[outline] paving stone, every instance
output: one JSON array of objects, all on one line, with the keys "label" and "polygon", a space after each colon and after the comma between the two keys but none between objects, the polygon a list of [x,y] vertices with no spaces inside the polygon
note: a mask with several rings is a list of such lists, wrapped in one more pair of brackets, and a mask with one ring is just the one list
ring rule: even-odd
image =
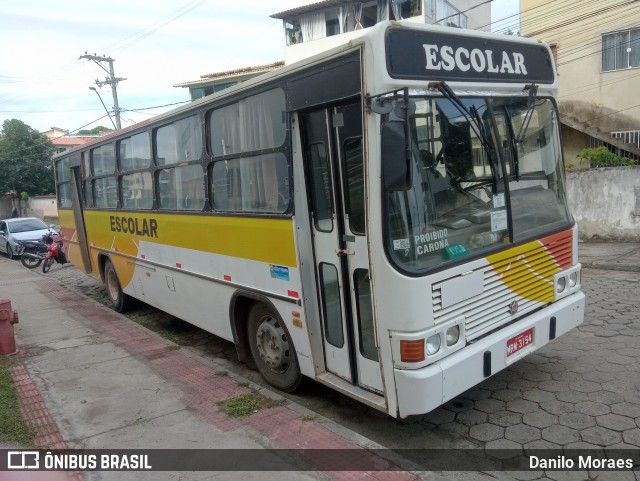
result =
[{"label": "paving stone", "polygon": [[599,391],[603,389],[601,384],[595,382],[583,380],[581,381],[569,382],[569,388],[575,391],[587,393]]},{"label": "paving stone", "polygon": [[488,423],[485,423],[476,425],[470,427],[469,432],[469,436],[475,439],[485,442],[493,441],[504,437],[504,428],[498,426],[494,424]]},{"label": "paving stone", "polygon": [[533,369],[533,370],[523,373],[522,378],[526,380],[535,381],[544,381],[551,380],[551,374],[545,372],[538,369]]},{"label": "paving stone", "polygon": [[602,446],[606,446],[611,444],[620,442],[622,439],[621,433],[602,427],[591,427],[580,432],[582,439],[586,442]]},{"label": "paving stone", "polygon": [[523,481],[536,480],[541,479],[544,474],[540,471],[528,470],[530,471],[509,471],[508,474],[515,479]]},{"label": "paving stone", "polygon": [[625,443],[640,447],[640,428],[633,428],[635,429],[628,430],[622,433],[622,437]]},{"label": "paving stone", "polygon": [[591,370],[593,371],[583,373],[582,375],[583,379],[589,381],[602,383],[608,381],[611,377],[609,372],[604,372],[596,370]]},{"label": "paving stone", "polygon": [[452,422],[455,418],[455,413],[442,407],[440,407],[431,412],[424,416],[424,420],[437,426],[445,423]]},{"label": "paving stone", "polygon": [[543,439],[539,439],[528,443],[524,444],[525,451],[536,450],[555,450],[563,448],[559,445]]},{"label": "paving stone", "polygon": [[524,379],[516,379],[518,380],[511,381],[507,384],[508,389],[515,390],[528,389],[535,388],[537,383],[533,381],[531,381]]},{"label": "paving stone", "polygon": [[587,481],[587,477],[584,472],[576,471],[550,471],[545,471],[546,476],[555,481]]},{"label": "paving stone", "polygon": [[506,427],[521,423],[523,416],[522,414],[508,411],[500,411],[502,412],[491,413],[489,416],[488,421],[499,426]]},{"label": "paving stone", "polygon": [[584,374],[582,373],[578,373],[571,371],[567,371],[552,373],[552,379],[556,381],[573,382],[578,381],[582,381]]},{"label": "paving stone", "polygon": [[449,422],[438,426],[438,429],[443,431],[455,437],[466,437],[469,432],[469,426],[456,422]]},{"label": "paving stone", "polygon": [[545,391],[535,389],[531,390],[526,390],[522,392],[522,398],[529,401],[536,402],[541,402],[550,401],[555,399],[555,394],[548,391]]},{"label": "paving stone", "polygon": [[640,405],[626,402],[621,402],[616,404],[611,405],[611,411],[616,414],[619,414],[625,416],[634,417],[632,418],[640,417]]},{"label": "paving stone", "polygon": [[[559,400],[571,403],[576,403],[590,400],[589,395],[586,393],[574,391],[567,391],[565,392],[559,392],[555,393],[555,397]],[[599,392],[604,392],[603,390]]]},{"label": "paving stone", "polygon": [[475,409],[484,412],[488,413],[492,413],[504,410],[506,403],[503,401],[495,399],[486,399],[480,400],[475,402]]},{"label": "paving stone", "polygon": [[558,417],[541,410],[531,413],[527,413],[523,415],[523,423],[537,428],[544,428],[558,423]]},{"label": "paving stone", "polygon": [[564,426],[559,425],[555,425],[546,428],[542,430],[542,438],[551,442],[556,443],[560,445],[564,445],[569,443],[576,442],[580,440],[580,436],[577,430]]},{"label": "paving stone", "polygon": [[566,371],[566,367],[561,363],[553,363],[551,362],[540,366],[539,369],[545,372],[552,373],[562,372]]},{"label": "paving stone", "polygon": [[459,422],[466,425],[471,426],[487,422],[488,416],[486,413],[473,409],[469,409],[471,410],[464,411],[457,414],[456,419]]},{"label": "paving stone", "polygon": [[569,390],[568,382],[562,381],[549,380],[545,381],[539,383],[537,387],[543,390],[552,392],[567,391]]},{"label": "paving stone", "polygon": [[613,430],[618,431],[623,431],[633,429],[636,427],[635,420],[629,417],[616,414],[607,414],[600,416],[596,417],[596,421],[599,426]]},{"label": "paving stone", "polygon": [[540,407],[544,410],[551,414],[560,415],[566,413],[575,411],[575,404],[567,402],[561,401],[555,400],[557,401],[552,401],[540,403]]},{"label": "paving stone", "polygon": [[468,399],[465,399],[461,397],[457,397],[452,400],[444,404],[444,408],[454,412],[461,412],[470,409],[472,409],[474,404],[472,400]]},{"label": "paving stone", "polygon": [[521,444],[528,443],[541,438],[541,433],[539,428],[537,428],[523,424],[519,424],[517,425],[506,427],[504,432],[505,438]]},{"label": "paving stone", "polygon": [[506,406],[506,409],[513,412],[524,413],[533,412],[537,411],[539,407],[537,403],[529,401],[522,399],[515,399],[517,400],[509,401]]},{"label": "paving stone", "polygon": [[484,389],[477,387],[475,387],[462,394],[462,397],[475,401],[486,399],[491,397],[492,392],[490,390]]},{"label": "paving stone", "polygon": [[491,390],[497,390],[506,388],[507,384],[506,382],[496,378],[497,377],[492,377],[480,383],[480,387]]},{"label": "paving stone", "polygon": [[594,417],[583,413],[574,412],[570,413],[565,413],[559,417],[559,424],[580,430],[590,427],[596,426],[596,422]]},{"label": "paving stone", "polygon": [[518,389],[503,389],[501,390],[497,390],[492,393],[492,398],[507,402],[513,400],[522,398],[522,391]]},{"label": "paving stone", "polygon": [[623,402],[624,397],[620,392],[603,391],[597,392],[592,392],[588,394],[589,401],[592,401],[610,405],[617,403]]},{"label": "paving stone", "polygon": [[500,458],[501,455],[505,457],[500,459],[507,459],[513,457],[513,454],[522,451],[522,447],[519,443],[506,439],[500,439],[486,443],[485,450],[492,450],[491,456]]},{"label": "paving stone", "polygon": [[583,413],[588,415],[597,416],[607,414],[610,412],[610,408],[606,404],[590,401],[586,401],[575,404],[575,411]]}]

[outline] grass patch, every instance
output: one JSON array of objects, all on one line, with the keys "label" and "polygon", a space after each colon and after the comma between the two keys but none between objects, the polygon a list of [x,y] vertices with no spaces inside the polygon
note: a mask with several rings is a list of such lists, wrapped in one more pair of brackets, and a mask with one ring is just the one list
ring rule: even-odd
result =
[{"label": "grass patch", "polygon": [[16,443],[21,446],[32,447],[32,434],[23,419],[20,412],[17,393],[9,370],[12,365],[12,361],[0,358],[0,442],[9,443]]},{"label": "grass patch", "polygon": [[286,401],[277,401],[271,400],[255,392],[249,392],[224,401],[220,401],[216,403],[228,416],[236,418],[246,416],[256,412],[260,410],[282,405]]}]

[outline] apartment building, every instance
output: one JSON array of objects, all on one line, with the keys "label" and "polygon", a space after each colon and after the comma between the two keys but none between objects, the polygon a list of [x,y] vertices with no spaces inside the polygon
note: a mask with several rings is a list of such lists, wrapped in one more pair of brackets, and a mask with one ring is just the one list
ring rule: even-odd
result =
[{"label": "apartment building", "polygon": [[565,153],[565,162],[579,168],[588,167],[585,162],[576,158],[578,152],[584,148],[605,145],[620,155],[640,160],[640,48],[640,3],[636,0],[520,0],[521,18],[520,35],[542,40],[550,44],[554,52],[559,76],[559,98]]}]

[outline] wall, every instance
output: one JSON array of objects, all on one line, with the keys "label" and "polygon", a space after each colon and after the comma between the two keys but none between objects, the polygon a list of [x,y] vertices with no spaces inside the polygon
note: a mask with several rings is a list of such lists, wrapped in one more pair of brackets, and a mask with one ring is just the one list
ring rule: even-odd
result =
[{"label": "wall", "polygon": [[[43,219],[48,223],[57,224],[58,220],[57,204],[55,196],[41,196],[37,197],[33,197],[20,201],[21,216],[26,217],[37,217]],[[12,209],[12,200],[8,199],[0,199],[0,219],[11,217]],[[17,206],[18,201],[16,198],[15,202]]]},{"label": "wall", "polygon": [[567,172],[567,193],[570,207],[578,224],[581,240],[618,240],[640,242],[640,166],[602,168],[571,172]]}]

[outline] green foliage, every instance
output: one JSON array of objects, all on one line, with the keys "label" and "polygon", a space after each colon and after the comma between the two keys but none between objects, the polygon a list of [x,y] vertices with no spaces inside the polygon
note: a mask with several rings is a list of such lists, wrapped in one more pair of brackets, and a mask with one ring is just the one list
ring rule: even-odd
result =
[{"label": "green foliage", "polygon": [[23,419],[20,412],[17,393],[10,373],[11,361],[7,359],[0,358],[0,414],[0,443],[16,443],[22,446],[32,446],[32,434]]},{"label": "green foliage", "polygon": [[48,138],[18,119],[10,119],[3,122],[0,136],[0,194],[11,192],[18,193],[26,192],[30,195],[42,195],[54,193],[54,179],[51,159],[55,148]]},{"label": "green foliage", "polygon": [[587,148],[582,150],[577,156],[578,158],[589,161],[591,168],[635,165],[635,161],[626,157],[619,156],[608,150],[605,146],[602,146],[597,148]]},{"label": "green foliage", "polygon": [[77,135],[99,135],[102,133],[112,132],[114,130],[103,126],[98,126],[96,127],[91,129],[87,129],[81,130],[77,132]]},{"label": "green foliage", "polygon": [[24,191],[20,193],[20,198],[24,200],[28,199],[29,196],[27,192],[25,191]]}]

